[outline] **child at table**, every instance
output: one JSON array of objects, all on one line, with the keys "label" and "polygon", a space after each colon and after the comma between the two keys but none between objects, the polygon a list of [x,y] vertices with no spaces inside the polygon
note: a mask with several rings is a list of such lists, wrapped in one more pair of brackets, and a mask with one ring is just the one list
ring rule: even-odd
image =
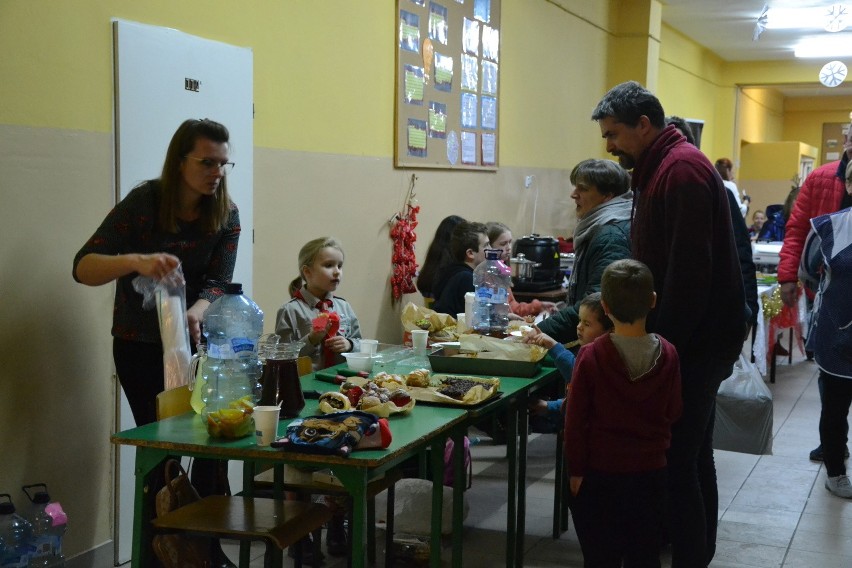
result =
[{"label": "child at table", "polygon": [[[604,312],[601,302],[601,293],[595,292],[581,300],[578,312],[577,338],[576,345],[582,346],[592,342],[598,337],[612,330],[613,324]],[[539,433],[554,433],[564,426],[564,398],[548,401],[541,399],[531,401],[529,405],[531,429]],[[524,339],[525,343],[535,344],[547,348],[556,366],[566,381],[570,383],[575,359],[575,353],[534,326],[534,331],[526,335]]]},{"label": "child at table", "polygon": [[[332,237],[322,237],[310,241],[301,248],[298,256],[299,276],[290,283],[289,291],[292,298],[277,311],[276,332],[283,342],[307,339],[299,354],[311,356],[314,370],[326,368],[343,361],[340,353],[359,351],[361,335],[359,322],[353,309],[347,301],[333,294],[341,283],[344,254],[341,244]],[[344,523],[346,502],[326,497],[326,502],[335,512],[328,526],[326,547],[331,556],[344,556],[349,552]],[[310,484],[310,474],[298,468],[292,468],[284,477],[304,482]],[[301,544],[303,552],[311,551],[310,537],[305,537]],[[318,566],[321,559],[303,558],[303,563]],[[331,314],[326,323],[316,322],[321,314]],[[287,494],[290,499],[298,498],[295,494]],[[335,317],[339,318],[339,323],[334,321]],[[292,546],[289,553],[293,555]]]},{"label": "child at table", "polygon": [[601,281],[601,306],[614,325],[614,330],[582,348],[576,360],[565,411],[564,443],[570,490],[569,505],[587,566],[659,566],[659,528],[662,524],[666,487],[666,452],[670,444],[672,423],[680,417],[682,410],[679,358],[674,347],[659,335],[646,333],[646,318],[656,301],[652,275],[647,266],[637,260],[625,259],[610,264],[604,271]]},{"label": "child at table", "polygon": [[[298,255],[299,276],[290,283],[291,299],[278,310],[276,322],[276,332],[284,342],[307,339],[299,355],[312,357],[314,371],[322,369],[344,361],[339,353],[359,351],[361,335],[359,321],[353,309],[347,301],[333,294],[341,283],[344,253],[339,242],[332,237],[323,237],[309,241],[303,246]],[[324,327],[321,321],[314,325],[320,314],[330,314]],[[339,325],[335,321],[339,317]]]}]

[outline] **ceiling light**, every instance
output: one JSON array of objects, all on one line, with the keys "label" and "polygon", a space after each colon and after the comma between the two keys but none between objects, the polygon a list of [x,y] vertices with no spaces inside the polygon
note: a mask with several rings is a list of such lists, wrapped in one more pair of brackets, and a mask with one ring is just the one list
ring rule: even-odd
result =
[{"label": "ceiling light", "polygon": [[844,4],[835,4],[828,7],[786,8],[771,8],[766,11],[765,29],[824,29],[831,32],[841,31],[848,26],[850,18],[850,9]]},{"label": "ceiling light", "polygon": [[794,47],[795,58],[839,58],[852,56],[852,36],[848,32],[843,34],[835,34],[824,36],[808,37]]},{"label": "ceiling light", "polygon": [[799,29],[808,28],[823,29],[826,24],[826,8],[772,8],[768,10],[766,14],[767,18],[766,25],[766,29]]},{"label": "ceiling light", "polygon": [[819,74],[820,83],[828,87],[835,87],[841,84],[847,75],[847,69],[846,65],[839,61],[832,61],[823,66]]}]

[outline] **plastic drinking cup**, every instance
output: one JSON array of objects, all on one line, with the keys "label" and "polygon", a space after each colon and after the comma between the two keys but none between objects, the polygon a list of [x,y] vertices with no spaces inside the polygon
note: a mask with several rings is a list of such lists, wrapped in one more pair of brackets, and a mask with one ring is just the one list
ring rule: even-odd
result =
[{"label": "plastic drinking cup", "polygon": [[377,351],[378,345],[378,340],[372,339],[361,339],[361,343],[360,350],[361,353],[368,353],[371,355],[375,355]]},{"label": "plastic drinking cup", "polygon": [[279,414],[280,410],[278,406],[256,406],[253,410],[256,428],[256,435],[257,445],[262,446],[268,446],[275,440],[277,433]]}]

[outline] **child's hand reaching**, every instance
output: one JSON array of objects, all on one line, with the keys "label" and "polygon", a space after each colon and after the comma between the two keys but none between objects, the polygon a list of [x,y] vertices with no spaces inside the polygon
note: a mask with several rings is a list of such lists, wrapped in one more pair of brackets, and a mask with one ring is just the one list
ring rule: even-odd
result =
[{"label": "child's hand reaching", "polygon": [[538,327],[534,325],[531,331],[524,335],[523,342],[527,344],[533,344],[541,346],[549,350],[557,343],[555,340],[546,334],[540,331]]},{"label": "child's hand reaching", "polygon": [[338,335],[333,337],[326,339],[324,344],[326,348],[335,353],[342,353],[350,351],[352,347],[352,345],[348,339],[342,336]]}]

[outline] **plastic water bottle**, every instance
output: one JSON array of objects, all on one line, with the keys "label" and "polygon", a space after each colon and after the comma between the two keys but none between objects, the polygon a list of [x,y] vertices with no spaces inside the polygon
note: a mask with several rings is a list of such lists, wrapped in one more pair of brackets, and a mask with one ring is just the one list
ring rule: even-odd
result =
[{"label": "plastic water bottle", "polygon": [[51,502],[46,484],[36,484],[21,487],[31,503],[26,517],[33,527],[29,547],[30,558],[28,566],[32,568],[56,568],[65,566],[65,560],[62,554],[62,539],[67,527],[67,517],[59,503]]},{"label": "plastic water bottle", "polygon": [[474,299],[472,320],[470,327],[478,333],[485,335],[504,335],[508,324],[509,307],[508,302],[508,296],[511,285],[511,269],[500,260],[501,250],[486,249],[485,254],[487,259],[475,268],[473,278],[475,299]]},{"label": "plastic water bottle", "polygon": [[32,526],[25,518],[17,514],[13,503],[9,494],[0,494],[0,498],[4,497],[8,500],[0,503],[0,538],[4,543],[3,553],[0,557],[0,565],[4,568],[26,568],[30,555],[29,544],[32,532]]},{"label": "plastic water bottle", "polygon": [[230,283],[225,286],[225,294],[210,305],[204,317],[204,334],[207,340],[207,359],[203,368],[203,373],[207,386],[207,404],[203,412],[206,418],[210,413],[226,409],[240,409],[240,401],[256,403],[260,393],[259,381],[262,367],[258,355],[258,343],[263,331],[263,313],[253,301],[242,294],[242,284]]}]

